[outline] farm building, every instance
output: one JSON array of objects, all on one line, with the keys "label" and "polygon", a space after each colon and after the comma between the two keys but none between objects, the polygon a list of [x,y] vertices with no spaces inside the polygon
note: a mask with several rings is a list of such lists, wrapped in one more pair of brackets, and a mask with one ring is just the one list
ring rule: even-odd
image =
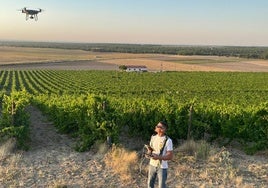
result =
[{"label": "farm building", "polygon": [[126,68],[126,72],[147,72],[148,70],[146,66],[140,65],[127,65]]}]

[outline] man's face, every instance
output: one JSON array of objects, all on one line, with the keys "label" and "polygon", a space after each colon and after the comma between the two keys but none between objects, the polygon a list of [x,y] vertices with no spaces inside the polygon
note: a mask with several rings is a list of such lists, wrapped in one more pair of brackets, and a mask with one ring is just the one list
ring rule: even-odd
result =
[{"label": "man's face", "polygon": [[166,130],[165,126],[160,123],[158,123],[155,128],[155,132],[160,133],[165,133],[165,129]]}]

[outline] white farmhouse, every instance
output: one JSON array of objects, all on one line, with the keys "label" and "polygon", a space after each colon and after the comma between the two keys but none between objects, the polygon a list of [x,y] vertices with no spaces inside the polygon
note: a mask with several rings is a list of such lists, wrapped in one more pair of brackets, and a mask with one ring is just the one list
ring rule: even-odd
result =
[{"label": "white farmhouse", "polygon": [[127,65],[126,68],[126,72],[147,72],[148,70],[146,66],[140,65]]}]

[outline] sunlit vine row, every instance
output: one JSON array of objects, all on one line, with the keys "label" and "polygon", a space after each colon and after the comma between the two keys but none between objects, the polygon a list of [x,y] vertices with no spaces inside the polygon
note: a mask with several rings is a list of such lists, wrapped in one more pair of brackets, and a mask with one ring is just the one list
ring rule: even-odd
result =
[{"label": "sunlit vine row", "polygon": [[58,88],[60,88],[61,91],[67,92],[71,92],[71,93],[75,91],[76,90],[81,90],[74,84],[78,82],[77,81],[75,77],[74,79],[70,74],[65,76],[64,71],[49,71],[45,70],[47,71],[42,71],[42,76],[44,76],[52,83]]},{"label": "sunlit vine row", "polygon": [[45,76],[43,73],[43,71],[35,71],[33,72],[32,73],[35,78],[36,78],[37,82],[39,82],[40,86],[42,83],[43,88],[45,88],[46,92],[49,93],[57,93],[60,87],[59,85],[60,85],[59,83],[55,84],[53,81],[53,78]]},{"label": "sunlit vine row", "polygon": [[25,71],[25,75],[27,79],[32,86],[32,88],[34,88],[33,92],[36,94],[41,93],[45,93],[45,91],[36,79],[35,80],[33,76],[32,78],[32,74],[31,72],[33,71]]},{"label": "sunlit vine row", "polygon": [[21,77],[21,81],[22,79],[23,84],[25,87],[26,91],[27,91],[32,94],[37,94],[38,92],[35,88],[35,87],[28,77],[28,73],[27,75],[26,71],[20,71]]},{"label": "sunlit vine row", "polygon": [[31,93],[85,93],[105,94],[110,96],[131,97],[157,98],[163,95],[168,95],[173,97],[180,101],[187,101],[196,98],[201,101],[213,101],[219,103],[239,103],[240,105],[255,104],[268,100],[267,88],[268,76],[264,73],[188,73],[184,72],[178,73],[149,73],[141,74],[112,71],[67,71],[45,70],[33,70],[29,71],[3,71],[0,77],[1,91],[9,91],[14,89],[19,90],[25,87]]}]

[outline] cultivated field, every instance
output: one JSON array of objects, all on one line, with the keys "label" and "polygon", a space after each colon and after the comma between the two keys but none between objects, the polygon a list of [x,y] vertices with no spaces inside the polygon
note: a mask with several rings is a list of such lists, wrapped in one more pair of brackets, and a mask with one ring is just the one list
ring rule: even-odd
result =
[{"label": "cultivated field", "polygon": [[66,50],[62,49],[40,48],[7,47],[0,47],[0,61],[1,69],[60,69],[75,70],[79,69],[88,70],[117,70],[120,65],[143,65],[147,66],[149,71],[226,71],[249,72],[268,72],[268,60],[259,60],[245,59],[230,57],[200,56],[184,56],[174,55],[152,54],[139,54],[117,53],[107,53],[91,52],[80,50]]}]

